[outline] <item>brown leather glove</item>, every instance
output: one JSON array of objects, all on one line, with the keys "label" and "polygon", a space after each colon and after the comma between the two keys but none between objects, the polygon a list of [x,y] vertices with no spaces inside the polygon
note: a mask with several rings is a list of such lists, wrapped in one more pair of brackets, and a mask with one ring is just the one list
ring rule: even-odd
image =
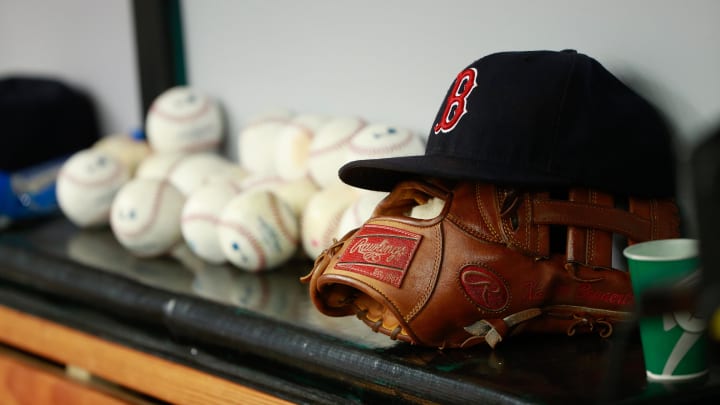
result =
[{"label": "brown leather glove", "polygon": [[[548,192],[520,191],[491,184],[464,182],[445,184],[438,181],[408,181],[399,184],[376,208],[371,218],[360,228],[350,232],[323,252],[316,260],[313,271],[301,280],[308,283],[313,304],[323,313],[330,316],[355,315],[375,331],[412,344],[442,348],[468,347],[484,342],[493,347],[507,336],[523,332],[578,333],[595,332],[604,337],[611,335],[614,323],[631,320],[634,303],[628,272],[612,268],[613,234],[624,236],[629,244],[654,239],[677,237],[679,233],[678,209],[673,200],[655,200],[631,198],[618,202],[609,195],[586,189],[572,189],[560,196]],[[431,197],[445,201],[441,214],[431,219],[417,219],[406,216],[414,207],[427,202]]]}]

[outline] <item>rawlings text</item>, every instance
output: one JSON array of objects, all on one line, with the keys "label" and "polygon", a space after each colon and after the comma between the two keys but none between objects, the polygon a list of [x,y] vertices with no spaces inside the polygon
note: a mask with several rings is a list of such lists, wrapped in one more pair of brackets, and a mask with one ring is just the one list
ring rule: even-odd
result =
[{"label": "rawlings text", "polygon": [[349,246],[340,258],[335,268],[342,269],[365,275],[398,287],[401,283],[422,236],[392,227],[377,225],[364,225],[350,241]]}]

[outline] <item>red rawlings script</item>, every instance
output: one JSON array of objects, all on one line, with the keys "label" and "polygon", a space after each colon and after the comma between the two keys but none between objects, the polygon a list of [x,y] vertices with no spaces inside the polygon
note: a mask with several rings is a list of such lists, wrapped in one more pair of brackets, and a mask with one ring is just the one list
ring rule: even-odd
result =
[{"label": "red rawlings script", "polygon": [[388,226],[374,225],[365,225],[355,234],[348,247],[338,261],[334,268],[350,271],[368,276],[396,287],[400,286],[421,239],[421,235]]}]

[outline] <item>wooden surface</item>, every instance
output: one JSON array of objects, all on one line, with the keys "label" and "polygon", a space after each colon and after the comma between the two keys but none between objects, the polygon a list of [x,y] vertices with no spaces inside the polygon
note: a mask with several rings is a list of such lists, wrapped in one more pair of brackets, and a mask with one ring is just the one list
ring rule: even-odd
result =
[{"label": "wooden surface", "polygon": [[59,367],[46,364],[19,353],[4,349],[0,349],[0,404],[7,405],[64,404],[91,405],[109,405],[142,404],[146,403],[128,393],[106,387],[101,387],[91,381],[87,382],[77,381],[65,375]]},{"label": "wooden surface", "polygon": [[[139,392],[175,404],[287,404],[288,402],[259,391],[168,361],[97,338],[45,320],[22,313],[8,307],[0,306],[0,342],[50,360],[63,364],[69,364],[87,370],[92,374]],[[43,404],[42,397],[37,401],[29,402],[35,404]],[[47,403],[65,403],[51,400]],[[26,378],[37,378],[28,374]]]}]

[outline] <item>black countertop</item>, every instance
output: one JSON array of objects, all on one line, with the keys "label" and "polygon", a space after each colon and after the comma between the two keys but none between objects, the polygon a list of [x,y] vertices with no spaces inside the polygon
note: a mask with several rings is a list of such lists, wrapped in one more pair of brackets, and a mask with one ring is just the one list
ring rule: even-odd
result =
[{"label": "black countertop", "polygon": [[115,240],[109,228],[81,230],[59,217],[0,231],[0,304],[40,316],[116,342],[200,369],[299,403],[643,403],[704,403],[720,397],[720,371],[715,341],[711,346],[711,374],[705,379],[687,384],[663,385],[646,381],[638,333],[634,326],[617,332],[607,340],[594,335],[572,337],[553,335],[512,337],[493,350],[487,347],[444,351],[411,346],[375,333],[353,317],[331,318],[320,314],[310,302],[307,287],[297,280],[313,266],[310,260],[299,256],[282,268],[254,275],[228,265],[208,265],[181,248],[173,256],[140,260],[123,249]]}]

